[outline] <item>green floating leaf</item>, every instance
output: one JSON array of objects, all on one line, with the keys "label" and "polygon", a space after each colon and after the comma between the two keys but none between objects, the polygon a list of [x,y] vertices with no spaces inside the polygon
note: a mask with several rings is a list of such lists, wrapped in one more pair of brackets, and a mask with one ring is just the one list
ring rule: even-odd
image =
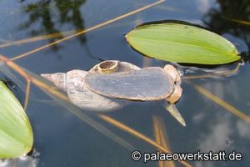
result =
[{"label": "green floating leaf", "polygon": [[126,35],[126,38],[129,44],[136,50],[149,57],[150,57],[162,60],[180,63],[209,64],[207,65],[224,64],[229,63],[240,59],[240,57],[237,50],[233,44],[224,38],[214,33],[204,29],[192,25],[170,22],[161,23],[142,25],[137,27]]},{"label": "green floating leaf", "polygon": [[13,158],[18,157],[27,153],[32,149],[33,143],[33,135],[32,128],[30,124],[29,120],[24,110],[19,102],[12,93],[1,80],[0,82],[0,158]]}]

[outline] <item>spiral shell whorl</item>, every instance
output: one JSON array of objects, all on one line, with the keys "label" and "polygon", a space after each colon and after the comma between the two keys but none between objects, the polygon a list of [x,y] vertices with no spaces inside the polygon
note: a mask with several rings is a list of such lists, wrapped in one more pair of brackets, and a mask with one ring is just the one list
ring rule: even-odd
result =
[{"label": "spiral shell whorl", "polygon": [[41,76],[45,78],[55,84],[55,86],[56,86],[65,91],[67,91],[66,76],[66,74],[64,73],[55,73],[51,74],[41,74]]}]

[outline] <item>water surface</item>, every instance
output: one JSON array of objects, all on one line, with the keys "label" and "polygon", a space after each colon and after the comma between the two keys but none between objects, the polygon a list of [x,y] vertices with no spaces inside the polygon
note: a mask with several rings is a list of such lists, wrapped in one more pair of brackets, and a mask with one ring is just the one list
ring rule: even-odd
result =
[{"label": "water surface", "polygon": [[[248,54],[250,45],[249,12],[250,3],[244,0],[240,1],[191,0],[187,1],[175,0],[168,0],[158,5],[119,20],[29,55],[29,56],[16,60],[17,64],[37,74],[59,72],[64,72],[74,69],[88,70],[101,60],[115,59],[130,62],[141,67],[152,66],[163,66],[166,62],[146,58],[130,48],[125,40],[124,35],[137,25],[145,22],[163,20],[180,20],[201,25],[225,37],[237,46],[238,51]],[[177,106],[188,124],[186,128],[182,127],[175,119],[171,117],[159,102],[133,104],[108,115],[154,139],[152,120],[152,115],[157,115],[163,118],[166,124],[167,137],[173,152],[195,152],[199,150],[205,153],[211,151],[215,152],[222,151],[229,153],[234,150],[243,154],[243,160],[237,162],[223,161],[217,162],[193,161],[189,163],[196,167],[205,166],[211,167],[222,166],[228,167],[235,166],[246,166],[250,163],[249,154],[250,125],[244,121],[196,91],[193,86],[195,84],[200,85],[249,116],[250,108],[250,95],[248,89],[250,83],[249,74],[250,64],[246,61],[240,68],[236,75],[225,77],[192,80],[191,84],[183,81],[183,95]],[[43,166],[47,167],[64,166],[115,166],[157,166],[158,162],[151,162],[144,165],[141,161],[137,162],[131,160],[131,151],[123,147],[82,121],[64,108],[51,101],[49,97],[33,85],[32,90],[33,95],[27,111],[34,130],[35,140],[34,146],[38,156],[18,161],[18,166]],[[87,29],[155,2],[154,0],[142,0],[130,1],[118,0],[114,1],[103,0],[54,1],[50,0],[14,1],[1,0],[0,5],[0,21],[2,25],[0,29],[0,43],[5,45],[11,42],[51,34],[56,34],[51,38],[1,47],[0,52],[4,56],[12,58],[65,37],[67,34]],[[156,152],[155,148],[144,142],[106,123],[100,122],[122,138],[129,142],[138,150],[145,152]],[[12,162],[8,163],[3,166],[13,166]],[[19,96],[23,97],[23,93],[19,90]],[[246,25],[238,20],[249,22]],[[181,166],[177,161],[176,166]]]}]

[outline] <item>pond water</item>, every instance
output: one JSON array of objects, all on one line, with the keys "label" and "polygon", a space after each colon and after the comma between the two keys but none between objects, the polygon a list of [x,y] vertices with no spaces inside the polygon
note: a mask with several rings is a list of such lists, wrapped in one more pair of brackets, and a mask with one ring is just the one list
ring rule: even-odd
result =
[{"label": "pond water", "polygon": [[[249,26],[250,4],[248,0],[235,1],[231,0],[226,1],[216,0],[191,0],[187,1],[177,0],[158,1],[154,0],[138,0],[132,1],[118,0],[114,1],[108,0],[81,0],[75,1],[29,0],[19,0],[14,1],[2,0],[0,4],[0,20],[1,24],[0,31],[0,54],[10,58],[22,55],[27,55],[14,61],[21,66],[36,74],[60,72],[66,72],[73,69],[88,70],[102,60],[112,59],[130,62],[140,67],[155,66],[163,66],[166,62],[144,57],[130,48],[123,36],[137,25],[144,22],[164,20],[180,20],[201,25],[225,37],[237,46],[238,52],[244,52],[246,61],[240,67],[236,74],[228,77],[223,77],[189,80],[184,80],[182,84],[183,96],[176,106],[186,121],[187,127],[182,127],[164,108],[160,102],[140,103],[133,104],[114,112],[107,113],[107,115],[144,134],[150,138],[154,139],[152,115],[156,115],[164,119],[166,132],[169,144],[173,153],[195,153],[199,150],[203,153],[224,151],[228,153],[234,151],[243,155],[242,161],[188,161],[192,166],[199,167],[203,166],[212,167],[222,166],[226,167],[247,166],[250,162],[250,124],[233,114],[223,107],[197,91],[193,85],[199,85],[247,115],[250,115],[250,94],[247,87],[250,85],[248,56],[250,44],[250,31]],[[42,166],[46,167],[69,166],[110,166],[159,166],[157,161],[145,163],[141,161],[136,162],[131,159],[131,150],[112,140],[95,129],[55,102],[37,87],[32,86],[31,91],[32,95],[28,106],[27,113],[33,126],[35,155],[14,161],[1,162],[0,166]],[[97,121],[114,133],[128,142],[137,150],[144,152],[157,152],[155,147],[91,115]],[[86,29],[87,32],[56,44],[32,53],[27,53],[35,49]],[[20,101],[24,101],[24,93],[18,89],[16,93]],[[148,6],[144,11],[132,12],[136,10],[144,8]],[[186,67],[183,75],[190,75]],[[184,166],[178,162],[175,162],[175,166]],[[83,112],[88,114],[88,110]]]}]

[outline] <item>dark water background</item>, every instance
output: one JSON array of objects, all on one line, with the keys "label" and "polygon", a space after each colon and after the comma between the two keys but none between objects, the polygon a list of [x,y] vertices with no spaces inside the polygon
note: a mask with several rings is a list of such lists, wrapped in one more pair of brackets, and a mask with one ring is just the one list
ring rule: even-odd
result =
[{"label": "dark water background", "polygon": [[[233,1],[211,0],[167,0],[161,4],[84,34],[30,55],[24,58],[16,60],[17,64],[37,74],[59,72],[64,72],[74,69],[88,70],[102,59],[104,60],[113,59],[130,62],[142,67],[149,66],[163,66],[166,62],[146,58],[132,50],[125,41],[124,35],[137,25],[145,22],[163,20],[180,20],[201,25],[225,37],[236,45],[239,52],[249,53],[250,41],[250,24],[241,24],[232,20],[239,20],[250,21],[250,2],[246,0]],[[246,55],[246,62],[240,68],[237,74],[229,77],[221,78],[213,78],[193,80],[191,85],[183,81],[183,95],[177,106],[187,123],[187,128],[183,127],[165,111],[161,104],[157,102],[149,103],[133,104],[115,112],[107,114],[153,139],[152,115],[163,117],[166,123],[167,135],[173,152],[195,152],[224,151],[228,153],[234,150],[243,154],[243,161],[234,162],[226,161],[216,162],[189,162],[194,166],[199,167],[203,166],[212,167],[246,167],[250,162],[249,156],[250,152],[250,125],[232,114],[225,109],[200,94],[193,88],[192,84],[199,84],[243,112],[250,115],[250,96],[249,89],[250,81],[248,73],[250,69]],[[25,160],[19,160],[17,166],[40,166],[48,167],[71,166],[86,166],[90,167],[99,166],[105,167],[130,166],[158,166],[157,162],[144,163],[131,161],[131,151],[126,149],[97,131],[63,108],[59,106],[33,85],[32,90],[33,95],[27,111],[34,130],[35,140],[34,146],[39,155]],[[48,34],[61,33],[68,31],[86,29],[157,1],[147,0],[126,1],[122,0],[80,0],[76,1],[64,0],[53,1],[49,0],[17,0],[13,1],[4,0],[0,2],[0,45],[10,42]],[[64,36],[0,48],[0,53],[5,56],[11,58],[62,38]],[[155,148],[144,142],[108,124],[101,123],[129,142],[137,149],[143,152],[155,152]],[[21,91],[16,94],[23,101],[23,95]],[[11,161],[2,166],[14,166]],[[182,166],[177,161],[176,166]]]}]

